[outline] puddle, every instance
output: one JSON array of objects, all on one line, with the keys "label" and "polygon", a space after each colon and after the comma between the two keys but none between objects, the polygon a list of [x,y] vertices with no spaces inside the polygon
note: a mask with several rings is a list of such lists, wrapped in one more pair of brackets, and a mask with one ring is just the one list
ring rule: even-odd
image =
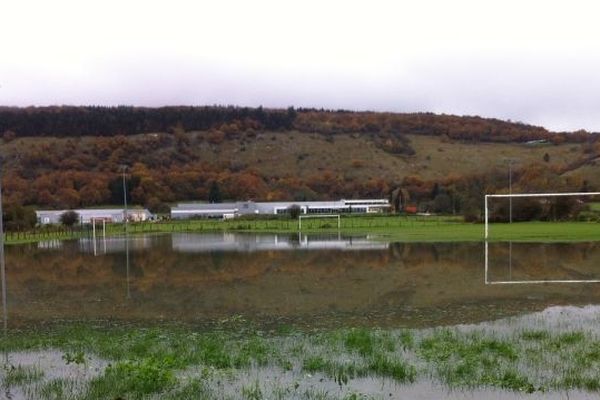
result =
[{"label": "puddle", "polygon": [[[44,387],[53,383],[57,383],[75,393],[82,393],[85,389],[88,381],[102,374],[109,362],[86,355],[83,363],[68,362],[64,359],[65,353],[52,350],[40,350],[36,351],[3,353],[0,371],[0,379],[3,398],[14,400],[39,398],[40,392],[45,390]],[[36,374],[35,379],[28,379],[9,385],[10,375],[16,373],[13,371],[25,371]]]}]

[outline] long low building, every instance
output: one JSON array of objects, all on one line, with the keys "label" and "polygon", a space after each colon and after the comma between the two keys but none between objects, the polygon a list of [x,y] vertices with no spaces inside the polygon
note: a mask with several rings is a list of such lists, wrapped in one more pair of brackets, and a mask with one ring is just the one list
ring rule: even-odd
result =
[{"label": "long low building", "polygon": [[[116,208],[114,209],[85,209],[63,210],[37,210],[36,213],[38,223],[42,225],[51,224],[60,224],[61,215],[68,211],[74,211],[78,215],[80,223],[90,223],[92,220],[119,223],[124,222],[125,218],[125,209],[121,208]],[[138,209],[134,208],[127,210],[128,220],[135,222],[145,221],[151,219],[152,215],[147,209]]]},{"label": "long low building", "polygon": [[332,214],[355,213],[380,213],[389,210],[390,204],[387,199],[360,199],[357,200],[321,201],[255,202],[251,201],[222,203],[180,203],[176,206],[171,208],[171,218],[175,219],[198,218],[232,218],[244,215],[270,215],[287,214],[292,206],[298,206],[303,214]]}]

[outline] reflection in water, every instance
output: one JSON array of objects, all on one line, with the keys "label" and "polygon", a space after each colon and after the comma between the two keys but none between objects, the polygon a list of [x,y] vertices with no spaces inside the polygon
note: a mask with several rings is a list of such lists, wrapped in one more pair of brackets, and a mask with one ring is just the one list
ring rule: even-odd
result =
[{"label": "reflection in water", "polygon": [[113,237],[95,239],[97,243],[95,247],[93,238],[82,238],[77,240],[80,250],[80,251],[98,255],[112,253],[118,253],[127,254],[127,250],[131,247],[134,251],[139,250],[149,249],[153,244],[150,236],[130,236],[127,240],[125,236],[115,236]]},{"label": "reflection in water", "polygon": [[[580,269],[581,260],[574,260],[566,263],[561,257],[547,257],[547,248],[568,250],[573,244],[554,244],[550,246],[546,244],[516,243],[516,258],[513,257],[513,242],[489,244],[486,240],[484,247],[485,254],[484,259],[484,282],[488,285],[559,284],[575,284],[600,283],[600,270],[594,268],[584,271]],[[495,255],[490,261],[490,246],[497,248]],[[513,271],[513,259],[517,268]]]},{"label": "reflection in water", "polygon": [[[188,233],[173,233],[171,242],[173,251],[195,253],[222,251],[227,252],[235,251],[244,252],[249,252],[271,250],[297,250],[301,249],[320,250],[332,249],[337,250],[383,250],[389,248],[389,242],[375,241],[368,235],[343,236],[336,234],[309,235],[305,234],[266,234],[256,235],[233,233],[214,233],[206,234]],[[129,246],[135,251],[148,249],[157,244],[152,236],[139,236],[132,236],[127,239],[123,236],[94,239],[90,238],[82,238],[78,240],[80,251],[95,254],[121,253],[128,254]],[[49,242],[38,243],[39,249],[50,249],[61,250],[64,242],[57,241],[60,245],[53,242],[51,246]]]},{"label": "reflection in water", "polygon": [[390,243],[374,241],[368,236],[343,236],[336,234],[309,235],[300,233],[296,234],[268,234],[254,235],[230,233],[216,233],[212,234],[172,234],[173,250],[184,252],[242,251],[247,252],[270,250],[296,250],[300,249],[323,250],[327,249],[344,250],[362,250],[375,249],[382,250],[388,248]]},{"label": "reflection in water", "polygon": [[58,239],[52,239],[54,240],[50,240],[38,241],[37,245],[39,249],[55,250],[59,250],[61,249],[63,245],[63,241]]},{"label": "reflection in water", "polygon": [[[0,222],[0,273],[2,297],[3,323],[3,332],[5,336],[7,332],[8,320],[8,312],[7,293],[6,270],[4,248],[4,235],[2,226],[2,222]],[[1,199],[0,201],[0,210],[1,208]],[[2,218],[0,214],[0,221]]]},{"label": "reflection in water", "polygon": [[[7,333],[8,323],[8,314],[7,291],[6,273],[5,256],[4,241],[3,218],[2,196],[1,183],[2,177],[0,173],[0,271],[1,287],[3,318],[3,334],[6,338]],[[5,364],[8,364],[8,353],[6,350],[5,355]]]},{"label": "reflection in water", "polygon": [[[486,285],[483,265],[484,243],[402,243],[368,242],[366,237],[310,236],[282,235],[175,234],[131,237],[130,258],[124,238],[107,238],[106,253],[95,255],[85,240],[64,242],[60,251],[29,245],[8,247],[11,315],[16,324],[38,323],[54,319],[81,320],[162,321],[166,320],[203,323],[238,314],[265,323],[295,323],[309,326],[369,324],[380,326],[429,326],[485,320],[544,308],[550,304],[600,304],[600,294],[595,285]],[[517,280],[538,280],[543,278],[580,279],[599,278],[600,243],[550,244],[519,244],[489,243],[489,280],[506,280],[506,272]],[[505,268],[512,253],[512,268]]]},{"label": "reflection in water", "polygon": [[[129,245],[130,243],[130,239],[126,228],[125,242],[126,246],[126,281],[127,299],[131,299],[130,284],[130,249]],[[106,248],[106,238],[105,240],[105,250]],[[127,222],[126,220],[125,226],[127,226]]]}]

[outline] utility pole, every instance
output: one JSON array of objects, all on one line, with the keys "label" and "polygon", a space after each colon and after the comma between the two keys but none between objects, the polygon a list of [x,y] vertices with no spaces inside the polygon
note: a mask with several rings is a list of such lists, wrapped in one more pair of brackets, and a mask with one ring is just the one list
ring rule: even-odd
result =
[{"label": "utility pole", "polygon": [[[504,161],[508,163],[508,167],[509,173],[508,172],[509,183],[509,194],[512,195],[512,164],[519,160],[508,158],[504,159],[506,160]],[[513,217],[512,213],[513,209],[512,204],[512,196],[510,196],[509,199],[509,223],[512,223]]]},{"label": "utility pole", "polygon": [[125,233],[126,255],[126,276],[127,296],[128,300],[130,298],[129,277],[129,263],[130,265],[129,256],[129,249],[128,226],[128,216],[127,201],[126,178],[126,172],[127,166],[122,164],[122,180],[123,190],[124,212],[124,225]]},{"label": "utility pole", "polygon": [[[512,195],[512,165],[513,159],[509,160],[509,194]],[[513,196],[509,197],[509,223],[512,223],[512,197]]]},{"label": "utility pole", "polygon": [[122,180],[123,192],[124,210],[125,234],[127,237],[128,231],[128,214],[127,201],[126,180],[126,168],[127,168],[124,164],[122,167]]}]

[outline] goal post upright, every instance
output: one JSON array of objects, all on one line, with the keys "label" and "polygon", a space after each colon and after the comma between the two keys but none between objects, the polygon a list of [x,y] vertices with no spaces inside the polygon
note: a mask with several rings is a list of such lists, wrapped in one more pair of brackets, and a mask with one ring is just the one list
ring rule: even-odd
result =
[{"label": "goal post upright", "polygon": [[486,241],[488,238],[488,197],[491,196],[486,194],[484,198],[485,218],[484,238]]}]

